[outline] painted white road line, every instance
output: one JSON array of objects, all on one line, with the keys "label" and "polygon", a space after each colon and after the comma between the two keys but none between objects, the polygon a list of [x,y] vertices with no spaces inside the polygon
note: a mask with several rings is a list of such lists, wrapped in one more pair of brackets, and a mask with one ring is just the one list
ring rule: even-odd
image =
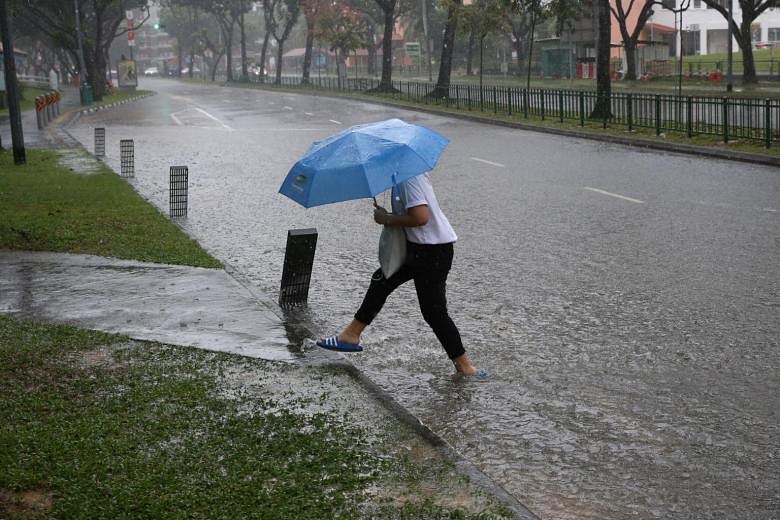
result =
[{"label": "painted white road line", "polygon": [[268,104],[271,105],[275,105],[276,103],[272,101],[269,101]]},{"label": "painted white road line", "polygon": [[645,202],[640,200],[628,197],[610,192],[595,188],[589,187],[583,187],[584,189],[609,196],[615,197],[621,199],[631,202],[640,204],[644,204]]},{"label": "painted white road line", "polygon": [[175,113],[171,113],[170,116],[176,124],[180,126],[184,126],[183,122],[177,117],[176,117]]},{"label": "painted white road line", "polygon": [[763,211],[767,212],[771,212],[774,213],[778,211],[776,209],[768,208],[763,208]]},{"label": "painted white road line", "polygon": [[343,123],[339,121],[331,119],[329,119],[329,122],[331,122],[338,125],[342,125]]},{"label": "painted white road line", "polygon": [[206,111],[198,107],[192,107],[207,117],[213,120],[218,123],[226,129],[233,131],[234,129],[228,125],[227,125],[221,121],[217,118],[210,114]]},{"label": "painted white road line", "polygon": [[304,115],[309,116],[313,116],[314,114],[310,112],[304,112]]},{"label": "painted white road line", "polygon": [[293,110],[293,107],[288,106],[284,106],[283,109],[291,111]]},{"label": "painted white road line", "polygon": [[487,164],[498,167],[504,168],[505,166],[503,164],[483,159],[475,157],[472,157],[469,159],[479,162]]}]

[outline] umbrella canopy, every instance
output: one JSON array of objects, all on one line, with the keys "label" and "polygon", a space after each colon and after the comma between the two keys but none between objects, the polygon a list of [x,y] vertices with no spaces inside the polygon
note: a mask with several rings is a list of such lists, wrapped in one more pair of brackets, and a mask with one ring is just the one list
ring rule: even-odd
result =
[{"label": "umbrella canopy", "polygon": [[314,142],[306,153],[288,172],[279,192],[307,208],[320,205],[349,200],[372,197],[414,176],[432,170],[449,140],[437,132],[421,126],[407,123],[399,119],[391,119],[380,122],[355,126],[323,140]]}]

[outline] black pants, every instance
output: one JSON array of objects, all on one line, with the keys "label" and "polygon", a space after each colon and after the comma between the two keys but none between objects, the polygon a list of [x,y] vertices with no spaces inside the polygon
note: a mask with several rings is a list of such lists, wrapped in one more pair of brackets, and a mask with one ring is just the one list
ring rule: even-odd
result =
[{"label": "black pants", "polygon": [[446,280],[452,265],[454,250],[452,243],[436,245],[421,245],[407,241],[407,255],[405,263],[399,270],[389,278],[385,278],[380,268],[375,272],[361,306],[355,315],[356,319],[368,326],[380,311],[391,293],[402,284],[413,279],[423,317],[431,327],[451,360],[465,354],[459,331],[447,312],[446,295]]}]

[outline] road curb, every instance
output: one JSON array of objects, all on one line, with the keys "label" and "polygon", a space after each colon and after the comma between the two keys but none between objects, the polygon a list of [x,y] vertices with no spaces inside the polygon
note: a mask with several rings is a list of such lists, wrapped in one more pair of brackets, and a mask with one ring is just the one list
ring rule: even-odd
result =
[{"label": "road curb", "polygon": [[119,106],[142,99],[157,94],[154,92],[149,92],[149,93],[136,96],[112,103],[78,110],[82,114],[93,113],[112,108]]}]

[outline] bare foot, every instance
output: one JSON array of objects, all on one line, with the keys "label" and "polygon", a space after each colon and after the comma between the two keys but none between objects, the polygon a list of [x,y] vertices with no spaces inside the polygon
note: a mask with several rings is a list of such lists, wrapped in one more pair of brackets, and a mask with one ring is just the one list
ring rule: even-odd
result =
[{"label": "bare foot", "polygon": [[474,366],[465,354],[464,354],[452,360],[455,367],[457,373],[461,375],[475,375],[481,372],[475,365]]}]

